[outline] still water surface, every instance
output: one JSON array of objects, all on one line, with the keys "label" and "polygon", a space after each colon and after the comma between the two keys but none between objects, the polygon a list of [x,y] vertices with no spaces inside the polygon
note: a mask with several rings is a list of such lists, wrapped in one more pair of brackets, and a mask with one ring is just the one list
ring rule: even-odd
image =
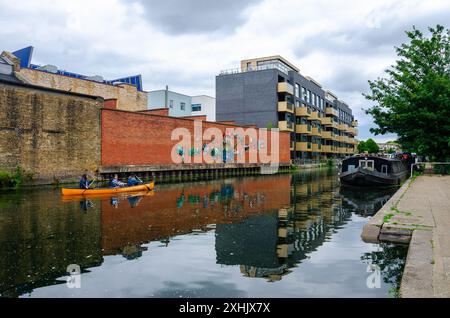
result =
[{"label": "still water surface", "polygon": [[[313,171],[290,175],[250,177],[170,185],[159,185],[153,194],[132,196],[62,199],[58,190],[48,189],[0,194],[0,296],[7,297],[392,297],[399,286],[407,249],[401,246],[364,244],[360,237],[363,226],[374,213],[395,193],[396,189],[380,190],[355,190],[341,189],[335,171]],[[82,270],[79,289],[68,288],[66,284],[67,268],[71,264],[78,264]],[[371,273],[370,265],[377,265],[380,273],[378,286],[377,272]]]}]

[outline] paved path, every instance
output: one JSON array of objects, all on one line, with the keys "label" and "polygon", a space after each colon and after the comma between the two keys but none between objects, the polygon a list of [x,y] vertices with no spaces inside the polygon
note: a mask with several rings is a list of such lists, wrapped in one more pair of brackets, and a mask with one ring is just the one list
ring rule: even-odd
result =
[{"label": "paved path", "polygon": [[421,176],[414,180],[404,185],[396,194],[377,214],[366,226],[363,232],[363,240],[371,242],[378,241],[411,243],[409,249],[400,292],[402,297],[450,297],[450,176]]}]

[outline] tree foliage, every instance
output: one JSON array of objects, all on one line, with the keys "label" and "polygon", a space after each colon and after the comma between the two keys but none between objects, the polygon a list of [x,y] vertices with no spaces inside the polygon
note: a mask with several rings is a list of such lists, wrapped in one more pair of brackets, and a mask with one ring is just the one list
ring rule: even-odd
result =
[{"label": "tree foliage", "polygon": [[359,143],[357,148],[359,153],[363,153],[366,152],[373,154],[374,154],[378,153],[380,149],[376,142],[372,139],[368,139],[367,141],[362,141]]},{"label": "tree foliage", "polygon": [[366,150],[366,146],[364,141],[360,141],[357,147],[358,152],[360,153],[364,153]]},{"label": "tree foliage", "polygon": [[428,156],[436,160],[450,160],[450,31],[439,25],[428,29],[431,35],[427,37],[414,27],[412,31],[406,32],[410,42],[395,48],[399,58],[392,67],[384,72],[388,73],[386,78],[379,78],[374,81],[369,81],[370,93],[364,95],[368,100],[377,103],[365,112],[372,115],[377,128],[372,128],[371,133],[378,134],[394,133],[398,135],[398,143],[406,150]]}]

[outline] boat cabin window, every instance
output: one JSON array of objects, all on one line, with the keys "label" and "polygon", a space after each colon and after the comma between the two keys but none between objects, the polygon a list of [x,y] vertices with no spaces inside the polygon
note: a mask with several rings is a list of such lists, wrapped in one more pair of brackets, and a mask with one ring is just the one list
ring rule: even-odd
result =
[{"label": "boat cabin window", "polygon": [[385,174],[389,173],[388,172],[388,166],[386,165],[382,165],[382,171],[381,172]]},{"label": "boat cabin window", "polygon": [[348,170],[346,171],[351,172],[352,172],[356,170],[356,166],[354,165],[348,165]]},{"label": "boat cabin window", "polygon": [[359,162],[359,166],[362,168],[372,171],[374,170],[374,160],[360,160]]}]

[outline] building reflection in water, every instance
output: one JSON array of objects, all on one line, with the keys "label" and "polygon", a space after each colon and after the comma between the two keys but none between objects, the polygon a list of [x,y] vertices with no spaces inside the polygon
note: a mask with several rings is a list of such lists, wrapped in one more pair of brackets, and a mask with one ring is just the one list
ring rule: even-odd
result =
[{"label": "building reflection in water", "polygon": [[[0,295],[12,297],[30,292],[36,288],[61,283],[57,280],[65,275],[68,264],[79,264],[84,271],[102,264],[106,255],[121,255],[129,261],[139,258],[145,253],[152,253],[148,243],[161,242],[161,246],[170,247],[172,237],[181,235],[215,230],[216,263],[226,265],[237,265],[245,277],[262,277],[270,281],[278,281],[327,240],[330,235],[348,221],[352,213],[367,215],[375,213],[378,203],[372,205],[369,197],[353,192],[340,192],[338,181],[335,174],[309,172],[295,175],[279,175],[159,186],[155,192],[112,197],[72,198],[63,203],[58,190],[41,190],[18,194],[4,194],[0,196]],[[379,200],[380,194],[374,194],[372,200]],[[393,193],[385,193],[383,201]]]},{"label": "building reflection in water", "polygon": [[[390,197],[395,193],[396,189],[370,190],[365,189],[348,191],[341,187],[338,180],[333,173],[304,173],[293,175],[288,190],[291,194],[290,205],[264,215],[251,217],[239,223],[217,225],[216,234],[216,243],[217,263],[227,265],[239,265],[243,276],[265,278],[268,282],[280,281],[284,275],[290,274],[292,268],[298,266],[311,252],[315,251],[337,230],[347,223],[354,213],[364,216],[375,214]],[[400,262],[404,260],[395,258]]]}]

